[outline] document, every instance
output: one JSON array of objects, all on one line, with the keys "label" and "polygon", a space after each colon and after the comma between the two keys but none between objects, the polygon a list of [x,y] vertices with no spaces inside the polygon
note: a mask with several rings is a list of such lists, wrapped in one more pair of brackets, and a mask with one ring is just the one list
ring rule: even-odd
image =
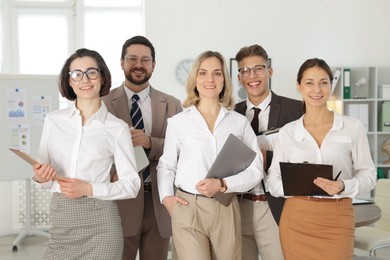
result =
[{"label": "document", "polygon": [[279,162],[280,166],[283,187],[285,196],[330,196],[326,192],[314,184],[313,181],[318,177],[322,177],[333,181],[333,166],[324,164],[298,163]]},{"label": "document", "polygon": [[261,149],[269,151],[273,151],[280,128],[276,128],[272,129],[261,132],[258,133],[257,138],[259,146]]},{"label": "document", "polygon": [[141,146],[135,146],[134,149],[135,156],[137,168],[137,172],[139,172],[141,171],[149,165],[149,160],[147,157],[143,147]]},{"label": "document", "polygon": [[[252,162],[256,156],[256,152],[250,148],[234,135],[230,134],[210,169],[206,177],[207,178],[223,178],[231,176],[241,172],[247,168]],[[218,192],[212,197],[227,207],[229,205],[235,193],[222,193]]]}]

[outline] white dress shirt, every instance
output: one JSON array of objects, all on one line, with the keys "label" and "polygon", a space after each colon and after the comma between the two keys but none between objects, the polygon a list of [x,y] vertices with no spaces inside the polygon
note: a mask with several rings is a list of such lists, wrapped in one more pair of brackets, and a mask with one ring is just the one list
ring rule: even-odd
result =
[{"label": "white dress shirt", "polygon": [[[263,131],[268,130],[268,126],[270,109],[270,105],[272,96],[272,92],[270,90],[269,93],[265,99],[257,106],[251,103],[251,102],[248,97],[246,101],[247,110],[246,110],[245,114],[249,122],[253,122],[252,121],[254,117],[254,109],[255,107],[261,109],[261,111],[258,116],[259,118],[259,129],[257,129],[258,133]],[[265,192],[262,183],[260,182],[255,188],[250,191],[250,193],[258,195],[266,193]],[[262,180],[266,181],[266,174]]]},{"label": "white dress shirt", "polygon": [[268,171],[267,187],[271,194],[276,197],[284,196],[280,170],[279,162],[301,163],[305,161],[316,164],[326,164],[333,165],[333,178],[335,178],[338,172],[342,171],[339,179],[343,181],[345,185],[345,189],[342,193],[331,198],[352,197],[356,196],[358,192],[366,192],[371,190],[375,187],[376,181],[376,169],[371,157],[369,145],[365,130],[361,122],[357,119],[341,115],[334,113],[334,121],[332,127],[325,137],[320,148],[308,131],[304,128],[303,117],[286,125],[280,130],[277,142],[275,146],[272,163]]},{"label": "white dress shirt", "polygon": [[164,152],[160,159],[157,167],[158,175],[158,188],[161,201],[167,196],[174,196],[174,185],[190,193],[199,194],[195,187],[197,183],[205,178],[210,168],[228,137],[231,133],[235,135],[257,153],[256,157],[248,168],[238,174],[224,178],[227,184],[228,188],[226,192],[241,192],[250,190],[263,178],[262,157],[257,142],[256,137],[247,119],[240,114],[234,111],[230,111],[223,107],[220,110],[212,133],[209,129],[207,123],[195,106],[191,106],[168,120],[167,129],[164,148]]},{"label": "white dress shirt", "polygon": [[151,135],[152,125],[152,112],[151,99],[149,94],[150,92],[150,86],[147,87],[138,93],[133,92],[133,91],[126,87],[123,82],[123,86],[128,99],[129,107],[129,115],[132,108],[132,97],[135,93],[136,94],[141,98],[137,102],[140,108],[145,129],[144,128],[145,133],[149,136]]},{"label": "white dress shirt", "polygon": [[[44,122],[38,157],[39,162],[50,164],[56,171],[58,177],[64,177],[80,179],[92,184],[93,190],[92,198],[96,198],[104,200],[113,200],[133,198],[136,197],[140,188],[140,179],[136,170],[136,163],[130,135],[127,124],[123,121],[117,118],[108,112],[105,104],[101,101],[101,106],[98,112],[94,113],[82,126],[82,118],[79,111],[72,102],[71,108],[64,109],[52,112],[46,115]],[[55,181],[51,181],[44,183],[36,183],[42,187],[51,188],[51,192],[61,192],[59,184]],[[118,177],[118,181],[114,182],[110,182],[110,171],[114,163]]]}]

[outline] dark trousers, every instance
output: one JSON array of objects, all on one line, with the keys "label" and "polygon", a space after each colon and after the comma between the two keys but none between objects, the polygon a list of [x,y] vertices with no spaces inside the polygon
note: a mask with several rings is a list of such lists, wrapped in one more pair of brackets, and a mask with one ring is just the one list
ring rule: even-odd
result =
[{"label": "dark trousers", "polygon": [[145,199],[143,220],[142,225],[138,234],[134,236],[128,237],[124,237],[124,243],[123,260],[136,260],[137,251],[139,250],[139,260],[167,260],[169,244],[169,238],[162,238],[159,232],[155,216],[151,192],[145,192]]}]

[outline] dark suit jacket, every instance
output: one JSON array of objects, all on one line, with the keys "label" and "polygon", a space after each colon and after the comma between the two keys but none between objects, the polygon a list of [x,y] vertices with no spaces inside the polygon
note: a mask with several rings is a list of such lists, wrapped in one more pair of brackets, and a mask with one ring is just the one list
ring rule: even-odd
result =
[{"label": "dark suit jacket", "polygon": [[[181,102],[172,96],[166,94],[151,87],[150,94],[152,110],[152,124],[151,139],[152,145],[148,156],[150,163],[150,168],[153,203],[155,215],[160,233],[163,238],[169,238],[172,234],[170,217],[165,207],[160,202],[158,190],[156,169],[159,159],[163,152],[163,147],[165,138],[167,123],[167,119],[179,112],[182,111]],[[144,207],[144,189],[142,184],[138,195],[135,199],[123,200],[117,201],[119,212],[121,217],[124,236],[133,236],[137,234],[140,228],[143,217]],[[102,98],[109,112],[125,121],[130,126],[132,126],[132,121],[130,115],[128,102],[126,94],[122,86],[121,86],[110,91],[110,93]],[[140,174],[141,181],[143,179],[142,172]]]},{"label": "dark suit jacket", "polygon": [[[270,104],[270,109],[268,125],[267,129],[275,128],[279,128],[292,121],[299,119],[303,114],[303,103],[304,102],[276,95],[273,91],[272,94],[272,98]],[[284,198],[270,198],[270,196],[267,196],[269,205],[276,222],[279,223],[281,212],[283,208],[284,202]],[[235,109],[239,113],[245,116],[246,108],[247,110],[246,100],[236,104]],[[271,164],[273,155],[273,151],[267,151],[267,155],[266,170],[267,171]]]}]

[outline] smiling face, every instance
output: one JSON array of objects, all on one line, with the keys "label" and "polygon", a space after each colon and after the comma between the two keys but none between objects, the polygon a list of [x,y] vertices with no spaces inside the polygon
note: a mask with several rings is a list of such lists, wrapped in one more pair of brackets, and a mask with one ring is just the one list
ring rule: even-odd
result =
[{"label": "smiling face", "polygon": [[214,57],[210,57],[201,62],[196,78],[196,88],[199,94],[200,99],[209,98],[219,100],[219,95],[223,89],[224,85],[224,78],[222,64],[218,58]]},{"label": "smiling face", "polygon": [[149,84],[148,82],[152,75],[155,65],[155,60],[153,62],[150,48],[144,45],[140,44],[133,44],[126,48],[126,54],[121,62],[121,66],[124,72],[127,81],[133,85],[138,86],[138,89],[132,89],[133,91],[138,92],[147,87]]},{"label": "smiling face", "polygon": [[[269,84],[268,86],[269,79],[272,75],[272,68],[268,68],[268,63],[265,59],[260,56],[249,56],[242,59],[238,64],[239,69],[246,67],[246,68],[250,68],[249,75],[245,76],[241,75],[241,73],[238,74],[238,79],[247,92],[249,100],[255,105],[259,104],[266,98],[269,93]],[[262,75],[256,74],[253,68],[259,65],[265,66],[264,70]]]},{"label": "smiling face", "polygon": [[[99,99],[100,95],[100,91],[102,83],[102,78],[99,72],[96,79],[91,79],[84,73],[81,80],[75,81],[69,76],[69,84],[72,88],[76,95],[78,100],[85,99]],[[78,70],[82,72],[86,72],[88,70],[92,68],[98,69],[98,65],[95,59],[91,58],[93,57],[85,56],[87,57],[77,58],[71,62],[69,69],[72,71]]]},{"label": "smiling face", "polygon": [[329,99],[331,88],[331,81],[329,76],[327,72],[323,69],[319,67],[315,66],[307,69],[302,75],[302,78],[300,82],[297,86],[299,92],[300,92],[307,107],[322,107],[327,105],[327,100]]}]

